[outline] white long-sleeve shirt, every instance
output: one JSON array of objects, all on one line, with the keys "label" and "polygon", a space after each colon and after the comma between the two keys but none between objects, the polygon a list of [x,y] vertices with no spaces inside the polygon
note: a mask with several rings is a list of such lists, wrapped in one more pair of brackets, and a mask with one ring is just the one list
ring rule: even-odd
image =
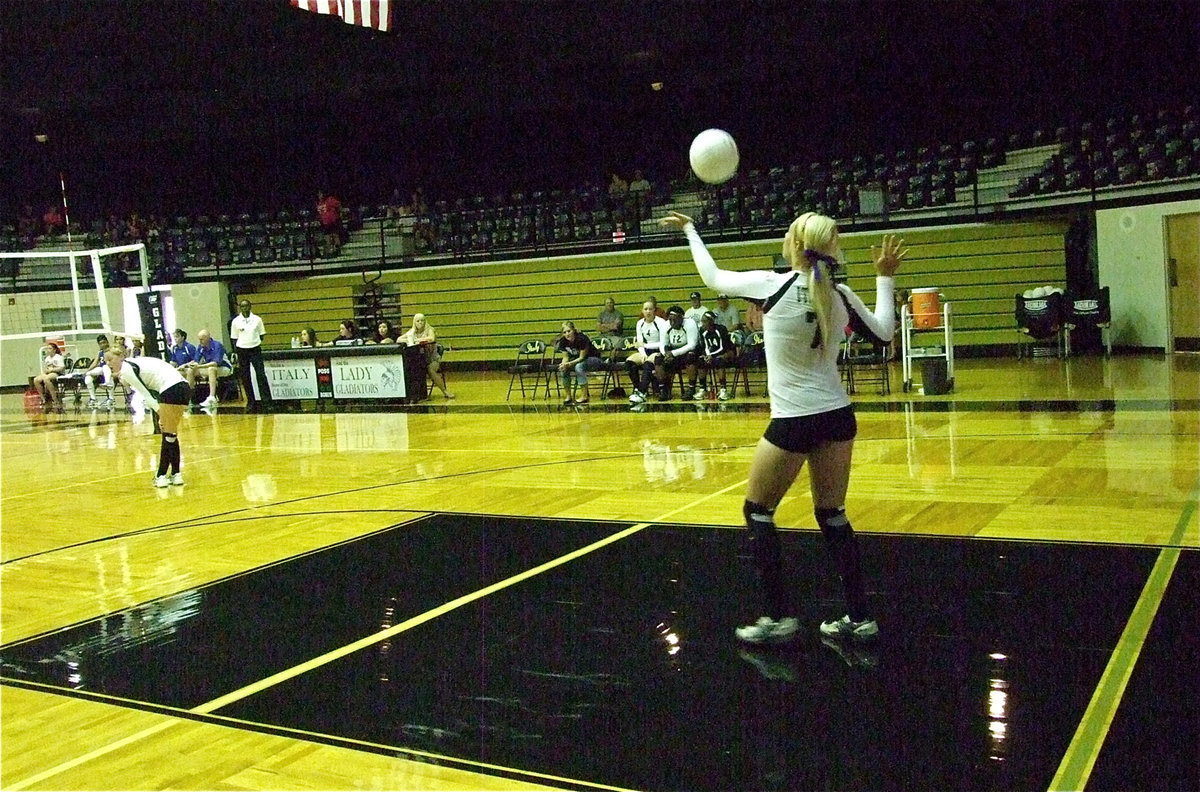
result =
[{"label": "white long-sleeve shirt", "polygon": [[683,356],[695,350],[698,344],[700,333],[698,324],[685,314],[680,328],[671,327],[667,334],[667,342],[663,352],[669,351],[675,357]]},{"label": "white long-sleeve shirt", "polygon": [[[815,311],[809,298],[809,277],[803,273],[762,271],[737,272],[719,269],[694,226],[689,223],[684,229],[698,273],[708,287],[719,292],[759,300],[776,299],[765,309],[763,323],[768,385],[772,417],[794,417],[817,414],[841,408],[851,403],[836,368],[841,338],[827,339],[814,349],[813,343],[819,328]],[[832,327],[842,329],[850,322],[847,304],[879,339],[890,340],[895,328],[893,293],[894,283],[892,277],[878,276],[876,280],[876,306],[873,313],[847,285],[840,284],[836,287],[845,299],[834,300],[831,307]]]},{"label": "white long-sleeve shirt", "polygon": [[648,324],[644,318],[638,320],[635,330],[635,338],[639,351],[644,355],[663,352],[670,326],[667,320],[657,316]]}]

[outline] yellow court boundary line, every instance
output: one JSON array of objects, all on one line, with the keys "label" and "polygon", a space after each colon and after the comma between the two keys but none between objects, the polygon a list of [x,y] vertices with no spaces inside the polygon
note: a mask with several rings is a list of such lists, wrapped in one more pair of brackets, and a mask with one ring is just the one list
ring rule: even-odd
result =
[{"label": "yellow court boundary line", "polygon": [[[391,627],[334,650],[188,710],[192,714],[211,714],[216,710],[359,650],[388,639],[460,607],[635,534],[678,513],[745,485],[743,480],[664,513],[653,520],[639,523],[557,558],[449,602]],[[20,790],[162,731],[185,721],[172,719],[148,728],[50,768],[35,775],[7,786],[8,790]],[[538,775],[524,769],[485,765],[490,769],[525,775]],[[614,789],[618,788],[587,784],[599,788]],[[553,776],[540,776],[549,779]]]},{"label": "yellow court boundary line", "polygon": [[206,714],[370,646],[388,639],[463,606],[627,537],[648,527],[649,523],[639,523],[591,544],[527,570],[516,575],[460,597],[385,629],[338,648],[193,708],[189,712]]},{"label": "yellow court boundary line", "polygon": [[[1084,789],[1103,745],[1143,646],[1182,551],[1178,546],[1161,550],[1076,731],[1049,786],[1050,792]],[[1181,514],[1170,541],[1174,545],[1180,544],[1192,515],[1198,508],[1195,491]]]}]

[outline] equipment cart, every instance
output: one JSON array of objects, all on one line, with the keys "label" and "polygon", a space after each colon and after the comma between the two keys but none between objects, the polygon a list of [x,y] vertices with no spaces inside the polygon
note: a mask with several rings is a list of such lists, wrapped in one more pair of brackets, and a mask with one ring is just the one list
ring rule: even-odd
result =
[{"label": "equipment cart", "polygon": [[[902,305],[901,310],[903,390],[908,393],[913,388],[912,373],[914,359],[944,358],[946,362],[946,378],[952,391],[954,384],[954,354],[950,303],[946,302],[941,305],[941,325],[937,327],[915,327],[914,318],[907,304]],[[913,334],[923,334],[927,339],[932,332],[942,334],[941,346],[913,346]]]}]

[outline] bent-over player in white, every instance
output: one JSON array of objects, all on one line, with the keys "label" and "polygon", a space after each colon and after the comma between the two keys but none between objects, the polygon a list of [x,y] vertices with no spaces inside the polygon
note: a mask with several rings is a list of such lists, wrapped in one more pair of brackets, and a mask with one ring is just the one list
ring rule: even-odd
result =
[{"label": "bent-over player in white", "polygon": [[661,223],[685,232],[697,270],[707,286],[721,293],[763,301],[763,329],[772,420],[758,445],[751,464],[744,511],[756,566],[762,578],[766,602],[764,614],[756,623],[736,629],[737,638],[752,643],[782,642],[792,638],[798,627],[794,606],[783,580],[780,543],[772,515],[807,460],[816,518],[842,578],[848,612],[841,618],[821,623],[820,632],[830,638],[870,639],[878,633],[878,625],[868,612],[857,542],[844,510],[856,423],[852,407],[837,370],[837,357],[846,325],[887,342],[894,332],[893,277],[905,253],[895,235],[884,237],[881,248],[872,248],[876,272],[876,308],[872,313],[848,286],[833,284],[840,248],[835,220],[815,213],[804,213],[792,223],[783,240],[783,255],[792,267],[788,273],[724,271],[717,266],[688,216],[673,212]]},{"label": "bent-over player in white", "polygon": [[114,376],[140,394],[147,407],[158,414],[162,437],[162,442],[158,468],[154,481],[155,488],[184,484],[181,470],[181,455],[177,434],[183,412],[191,400],[191,388],[175,368],[166,361],[151,357],[130,358],[124,346],[116,345],[106,352],[106,361]]}]

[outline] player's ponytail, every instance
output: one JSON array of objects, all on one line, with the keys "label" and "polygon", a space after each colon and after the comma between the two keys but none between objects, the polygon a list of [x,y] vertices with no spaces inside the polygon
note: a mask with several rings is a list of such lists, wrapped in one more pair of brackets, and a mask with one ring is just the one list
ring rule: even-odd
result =
[{"label": "player's ponytail", "polygon": [[817,317],[822,345],[835,338],[832,315],[834,292],[833,273],[831,263],[837,264],[834,256],[837,246],[837,227],[834,219],[812,212],[801,215],[793,222],[785,239],[785,256],[795,268],[797,256],[803,256],[811,266],[808,283],[809,296]]}]

